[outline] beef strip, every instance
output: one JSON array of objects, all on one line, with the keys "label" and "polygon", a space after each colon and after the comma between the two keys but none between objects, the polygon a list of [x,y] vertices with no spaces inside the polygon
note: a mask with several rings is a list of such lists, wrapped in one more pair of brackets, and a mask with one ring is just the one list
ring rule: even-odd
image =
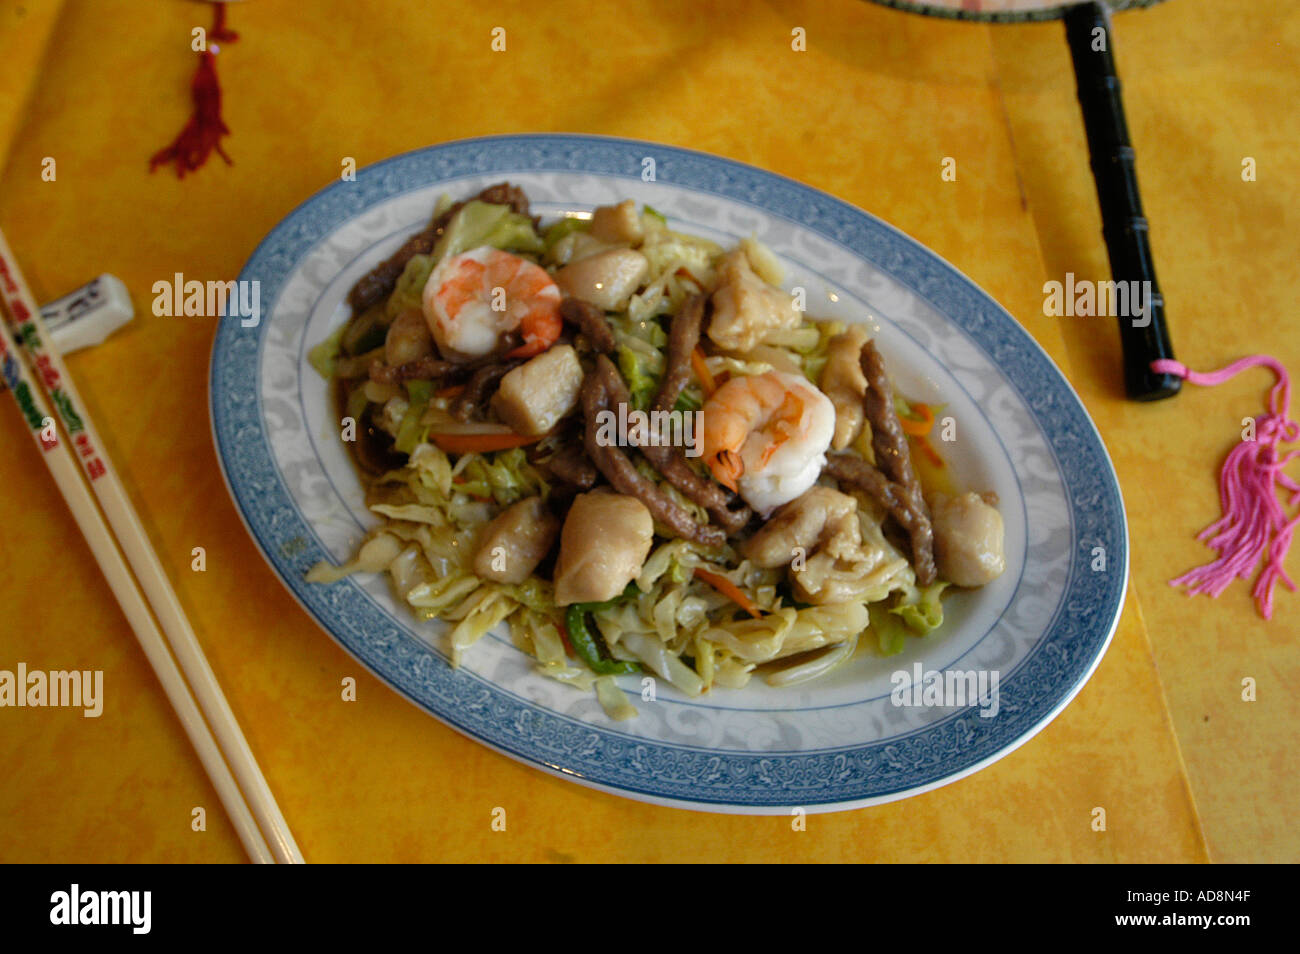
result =
[{"label": "beef strip", "polygon": [[587,457],[582,447],[576,444],[568,444],[541,463],[553,477],[563,483],[585,491],[594,485],[601,473]]},{"label": "beef strip", "polygon": [[691,356],[699,341],[703,320],[706,297],[702,295],[694,295],[687,299],[672,318],[669,331],[664,373],[653,405],[655,409],[670,410],[689,380],[691,373]]},{"label": "beef strip", "polygon": [[594,304],[581,299],[567,297],[562,301],[560,310],[563,320],[573,325],[586,336],[595,351],[606,354],[612,353],[615,349],[616,344],[612,330],[603,310]]},{"label": "beef strip", "polygon": [[465,389],[451,402],[450,411],[455,420],[466,422],[476,413],[486,405],[488,400],[503,377],[512,370],[524,363],[523,358],[509,361],[485,365],[476,370],[465,384]]},{"label": "beef strip", "polygon": [[481,191],[475,198],[488,204],[509,205],[511,210],[526,217],[530,216],[530,210],[529,201],[523,189],[512,185],[507,181],[490,186]]},{"label": "beef strip", "polygon": [[428,355],[399,366],[389,366],[378,360],[372,363],[369,372],[371,380],[383,384],[397,384],[407,380],[438,380],[457,381],[467,378],[486,368],[502,363],[504,355],[520,346],[522,339],[518,332],[508,332],[501,336],[497,346],[491,353],[469,361],[453,362]]},{"label": "beef strip", "polygon": [[630,402],[626,386],[614,365],[605,355],[599,355],[594,369],[587,374],[582,386],[582,404],[586,425],[584,443],[588,456],[617,491],[637,498],[647,507],[653,518],[677,536],[708,546],[719,546],[726,542],[726,534],[720,528],[696,522],[689,512],[672,500],[657,484],[640,473],[626,454],[618,446],[601,444],[597,438],[599,428],[597,417],[600,411],[607,410],[617,414],[617,405]]},{"label": "beef strip", "polygon": [[912,550],[912,560],[918,583],[924,585],[933,582],[937,575],[934,558],[934,538],[928,510],[912,465],[906,436],[898,419],[893,402],[893,392],[880,355],[870,341],[863,346],[861,364],[868,385],[864,401],[864,411],[872,429],[872,442],[877,464],[873,466],[860,458],[843,454],[829,454],[825,472],[837,479],[857,486],[880,502],[907,534]]},{"label": "beef strip", "polygon": [[[649,446],[641,448],[642,453],[665,478],[687,497],[707,510],[714,521],[729,534],[736,534],[746,526],[753,513],[742,504],[735,510],[731,506],[735,498],[719,484],[695,471],[687,461],[683,448],[671,446]],[[673,410],[682,390],[691,376],[690,358],[699,340],[704,310],[704,296],[697,295],[687,300],[671,321],[663,378],[651,406],[651,412]]]},{"label": "beef strip", "polygon": [[425,356],[405,364],[394,366],[387,365],[377,360],[371,365],[369,373],[370,379],[380,384],[398,384],[408,380],[436,380],[455,373],[463,367],[431,356]]},{"label": "beef strip", "polygon": [[881,356],[875,348],[873,340],[863,346],[860,363],[868,384],[864,402],[864,410],[872,428],[872,444],[877,466],[890,480],[916,490],[919,497],[919,486],[912,467],[908,443],[895,409],[892,388]]}]

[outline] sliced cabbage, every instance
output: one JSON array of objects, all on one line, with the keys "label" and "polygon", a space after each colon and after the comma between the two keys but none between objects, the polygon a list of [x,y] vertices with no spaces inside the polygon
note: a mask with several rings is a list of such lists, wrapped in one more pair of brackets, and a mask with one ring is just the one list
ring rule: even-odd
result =
[{"label": "sliced cabbage", "polygon": [[786,606],[757,619],[745,619],[719,622],[704,631],[703,637],[725,647],[745,661],[757,663],[766,662],[840,642],[860,633],[869,623],[868,609],[861,603],[854,602],[805,607],[797,610]]},{"label": "sliced cabbage", "polygon": [[353,559],[336,567],[327,561],[318,562],[306,573],[306,581],[316,583],[332,583],[358,572],[378,573],[386,569],[398,556],[402,550],[402,542],[390,534],[380,532],[364,542]]},{"label": "sliced cabbage", "polygon": [[656,637],[637,632],[623,633],[622,645],[640,661],[661,677],[689,696],[697,696],[703,692],[704,685],[699,675],[674,654]]},{"label": "sliced cabbage", "polygon": [[743,688],[748,684],[756,664],[742,659],[724,650],[720,650],[714,657],[714,684],[724,688],[735,689]]},{"label": "sliced cabbage", "polygon": [[647,320],[658,315],[675,312],[689,295],[700,293],[711,287],[714,281],[714,263],[721,253],[720,247],[711,241],[670,231],[658,213],[641,215],[645,236],[639,250],[649,261],[649,271],[642,290],[630,300],[627,309],[628,316],[634,320]]},{"label": "sliced cabbage", "polygon": [[724,355],[713,355],[706,358],[706,365],[715,379],[725,374],[734,377],[763,374],[774,369],[773,365],[765,361],[747,361]]},{"label": "sliced cabbage", "polygon": [[479,588],[482,581],[474,575],[465,575],[445,576],[418,583],[407,591],[405,595],[406,602],[413,607],[425,611],[424,615],[429,617],[449,615],[452,608],[458,606]]},{"label": "sliced cabbage", "polygon": [[786,687],[807,682],[824,676],[852,657],[858,645],[859,635],[855,634],[845,641],[816,652],[808,658],[769,673],[766,677],[766,682],[775,687]]},{"label": "sliced cabbage", "polygon": [[942,625],[944,615],[940,598],[942,593],[950,584],[945,581],[937,581],[918,590],[916,597],[890,609],[890,613],[900,617],[913,632],[922,635],[928,634]]},{"label": "sliced cabbage", "polygon": [[516,614],[510,618],[511,633],[516,643],[524,645],[538,661],[541,668],[552,667],[567,668],[568,662],[565,647],[557,626],[552,619],[525,606]]},{"label": "sliced cabbage", "polygon": [[544,260],[548,264],[558,266],[568,265],[607,251],[626,248],[626,243],[610,243],[601,241],[584,230],[571,230],[547,249]]},{"label": "sliced cabbage", "polygon": [[586,232],[590,227],[590,220],[573,216],[559,219],[546,229],[543,241],[546,252],[550,252],[559,241],[576,232]]},{"label": "sliced cabbage", "polygon": [[403,601],[413,589],[432,580],[433,572],[429,563],[424,557],[419,544],[413,544],[406,547],[388,566],[388,570],[393,588]]},{"label": "sliced cabbage", "polygon": [[698,636],[693,639],[694,646],[695,668],[701,679],[704,691],[708,691],[712,687],[715,675],[715,662],[714,644]]},{"label": "sliced cabbage", "polygon": [[658,388],[659,379],[663,370],[663,355],[657,351],[650,351],[625,345],[619,347],[617,352],[619,369],[628,386],[631,408],[637,410],[647,410]]},{"label": "sliced cabbage", "polygon": [[492,498],[498,505],[508,505],[529,496],[540,496],[544,499],[549,495],[550,486],[541,473],[528,459],[522,447],[497,452],[490,456],[481,454],[465,455],[471,458],[465,466],[454,471],[455,489],[463,493]]},{"label": "sliced cabbage", "polygon": [[385,312],[390,321],[403,312],[409,310],[423,310],[423,291],[435,264],[434,257],[424,254],[416,254],[409,259],[399,277],[385,305]]},{"label": "sliced cabbage", "polygon": [[554,588],[551,581],[533,576],[519,584],[506,585],[505,588],[516,601],[539,614],[550,614],[555,612],[556,608],[554,601]]},{"label": "sliced cabbage", "polygon": [[585,691],[591,691],[598,676],[586,668],[567,665],[546,665],[537,667],[537,671],[548,678],[570,685]]},{"label": "sliced cabbage", "polygon": [[341,346],[341,338],[348,325],[345,322],[337,328],[331,335],[309,350],[308,359],[312,367],[324,378],[328,380],[334,378],[337,360]]},{"label": "sliced cabbage", "polygon": [[740,245],[745,254],[751,268],[759,278],[773,286],[780,287],[784,278],[783,269],[775,255],[765,244],[752,236],[741,240]]},{"label": "sliced cabbage", "polygon": [[778,330],[770,333],[763,338],[763,344],[785,348],[802,355],[806,355],[816,348],[822,339],[818,329],[814,326],[802,325],[798,328]]},{"label": "sliced cabbage", "polygon": [[397,427],[394,446],[397,451],[409,454],[427,438],[428,427],[422,422],[432,394],[432,382],[423,380],[412,380],[405,382],[408,395],[407,407]]},{"label": "sliced cabbage", "polygon": [[843,322],[826,320],[811,320],[819,335],[819,340],[815,346],[800,356],[799,364],[804,375],[814,384],[818,384],[829,357],[829,345],[832,338],[844,332],[845,326]]},{"label": "sliced cabbage", "polygon": [[684,594],[683,588],[674,585],[659,599],[654,603],[651,611],[655,630],[660,639],[667,643],[672,642],[678,635],[680,631],[677,622],[677,612]]},{"label": "sliced cabbage", "polygon": [[519,606],[500,588],[484,586],[446,617],[451,618],[464,614],[462,619],[450,634],[453,667],[459,666],[465,651],[496,625],[512,613]]},{"label": "sliced cabbage", "polygon": [[446,230],[435,246],[432,258],[435,264],[448,257],[486,245],[505,250],[535,254],[541,253],[546,246],[535,230],[531,219],[514,211],[507,205],[490,204],[477,200],[470,200],[453,215]]},{"label": "sliced cabbage", "polygon": [[378,417],[378,423],[381,428],[395,438],[411,404],[403,395],[397,395],[385,403]]},{"label": "sliced cabbage", "polygon": [[608,716],[618,722],[637,717],[637,710],[630,703],[626,694],[616,683],[613,676],[606,675],[595,678],[594,685],[597,698]]},{"label": "sliced cabbage", "polygon": [[666,574],[672,582],[683,583],[689,576],[689,568],[699,565],[702,561],[694,545],[689,541],[678,538],[662,544],[653,551],[644,563],[640,574],[635,581],[638,589],[645,592],[650,591],[657,581]]},{"label": "sliced cabbage", "polygon": [[395,505],[387,504],[374,504],[368,508],[373,512],[391,519],[422,523],[441,526],[446,524],[446,519],[441,512],[435,507],[418,504]]},{"label": "sliced cabbage", "polygon": [[415,471],[417,479],[420,485],[444,499],[452,493],[452,468],[449,459],[445,453],[435,445],[426,442],[418,445],[410,453],[409,464]]}]

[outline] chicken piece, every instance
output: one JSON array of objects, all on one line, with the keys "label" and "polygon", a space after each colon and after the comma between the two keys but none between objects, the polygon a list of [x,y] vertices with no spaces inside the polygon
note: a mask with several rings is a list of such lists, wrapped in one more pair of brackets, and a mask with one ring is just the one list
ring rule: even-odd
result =
[{"label": "chicken piece", "polygon": [[707,332],[710,339],[722,349],[735,352],[748,352],[772,332],[797,328],[801,322],[801,316],[792,297],[780,289],[766,283],[755,273],[743,249],[736,249],[725,255],[718,268],[719,284],[713,296],[714,313]]},{"label": "chicken piece", "polygon": [[770,369],[790,374],[799,375],[803,374],[802,368],[792,355],[791,351],[784,348],[761,344],[746,352],[732,355],[738,360],[756,366],[766,366]]},{"label": "chicken piece", "polygon": [[639,245],[645,236],[635,202],[631,199],[627,199],[615,205],[597,207],[593,212],[590,224],[590,234],[600,241],[612,244],[625,243],[632,246]]},{"label": "chicken piece", "polygon": [[801,549],[805,555],[821,542],[829,526],[835,531],[842,531],[845,518],[852,516],[856,522],[857,502],[853,497],[823,486],[814,486],[799,497],[778,509],[771,519],[741,547],[742,554],[758,567],[768,569],[789,565]]},{"label": "chicken piece", "polygon": [[757,566],[765,568],[788,566],[795,593],[801,601],[818,605],[846,602],[860,597],[863,585],[873,573],[897,559],[883,550],[863,541],[857,501],[851,496],[823,486],[815,486],[777,510],[771,520],[742,546],[742,554]]},{"label": "chicken piece", "polygon": [[932,507],[932,515],[937,563],[940,577],[958,586],[977,587],[993,581],[1004,572],[1006,564],[1004,552],[1004,524],[1000,513],[977,493],[967,493],[957,497],[936,495]]},{"label": "chicken piece", "polygon": [[557,345],[504,375],[490,405],[506,424],[518,434],[532,436],[545,434],[577,407],[583,374],[576,351],[569,345]]},{"label": "chicken piece", "polygon": [[833,450],[841,450],[850,445],[860,434],[864,420],[864,400],[867,388],[867,381],[861,367],[861,350],[870,338],[863,326],[853,325],[844,332],[832,338],[828,344],[828,358],[822,373],[819,386],[835,406],[836,424],[831,446]]},{"label": "chicken piece", "polygon": [[625,243],[608,243],[598,239],[586,231],[576,231],[562,237],[546,254],[546,259],[549,264],[560,266],[566,266],[605,252],[626,248]]},{"label": "chicken piece", "polygon": [[653,533],[653,521],[649,510],[636,498],[620,494],[597,491],[579,495],[574,500],[564,522],[555,574],[555,603],[559,606],[608,600],[617,596],[639,575],[651,548]]},{"label": "chicken piece", "polygon": [[526,580],[550,550],[560,530],[560,521],[545,505],[540,497],[534,496],[516,502],[493,519],[482,531],[473,563],[473,572],[481,578],[501,583],[516,584]]},{"label": "chicken piece", "polygon": [[649,271],[648,259],[639,252],[628,249],[613,249],[574,261],[560,269],[554,277],[561,290],[570,296],[581,299],[608,311],[618,311],[623,309]]}]

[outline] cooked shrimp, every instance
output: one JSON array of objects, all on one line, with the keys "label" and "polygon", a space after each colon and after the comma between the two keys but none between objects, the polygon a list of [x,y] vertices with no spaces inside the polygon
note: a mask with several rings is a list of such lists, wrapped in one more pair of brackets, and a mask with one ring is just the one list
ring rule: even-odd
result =
[{"label": "cooked shrimp", "polygon": [[703,457],[717,480],[738,494],[763,516],[809,489],[819,477],[835,428],[835,409],[827,397],[801,376],[778,371],[769,371],[762,374],[732,378],[721,386],[703,407]]},{"label": "cooked shrimp", "polygon": [[519,330],[524,342],[505,357],[530,357],[547,349],[561,335],[560,290],[543,268],[516,255],[485,246],[445,259],[433,270],[423,291],[423,313],[443,356],[451,360],[481,357],[494,351],[502,334]]}]

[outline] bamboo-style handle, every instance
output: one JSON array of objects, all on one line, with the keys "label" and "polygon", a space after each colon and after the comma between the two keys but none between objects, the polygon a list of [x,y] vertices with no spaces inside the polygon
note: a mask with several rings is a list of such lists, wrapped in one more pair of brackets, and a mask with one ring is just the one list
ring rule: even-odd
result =
[{"label": "bamboo-style handle", "polygon": [[1132,400],[1149,401],[1172,396],[1180,390],[1181,381],[1172,375],[1154,373],[1149,366],[1156,359],[1174,359],[1165,317],[1163,299],[1157,283],[1146,218],[1143,213],[1137,179],[1135,152],[1130,142],[1113,54],[1108,10],[1096,2],[1074,5],[1065,15],[1067,39],[1072,55],[1101,214],[1113,281],[1137,283],[1146,305],[1145,315],[1119,315],[1126,392]]}]

